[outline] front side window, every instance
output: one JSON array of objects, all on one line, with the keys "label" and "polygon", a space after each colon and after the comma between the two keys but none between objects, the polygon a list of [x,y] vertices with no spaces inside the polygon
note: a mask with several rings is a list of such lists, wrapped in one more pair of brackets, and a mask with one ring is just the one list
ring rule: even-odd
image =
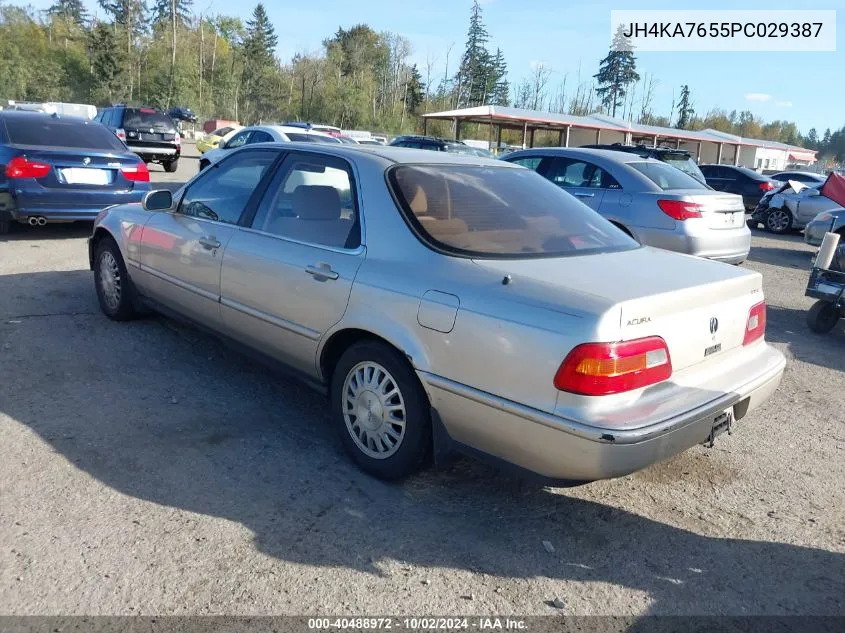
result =
[{"label": "front side window", "polygon": [[252,132],[251,130],[243,130],[232,137],[226,144],[226,148],[229,149],[240,147],[246,144],[248,141]]},{"label": "front side window", "polygon": [[277,158],[277,152],[270,150],[246,150],[205,170],[202,176],[188,188],[181,201],[178,212],[185,215],[236,225],[243,211],[267,170]]},{"label": "front side window", "polygon": [[708,190],[707,186],[691,176],[682,171],[662,162],[653,161],[651,162],[635,162],[627,163],[627,165],[645,176],[662,190],[691,189],[695,189]]},{"label": "front side window", "polygon": [[253,229],[301,242],[335,248],[353,249],[360,245],[360,228],[352,174],[347,164],[339,159],[327,156],[296,153],[290,156],[274,178],[259,206],[252,224]]},{"label": "front side window", "polygon": [[502,166],[430,165],[401,165],[389,171],[389,181],[409,225],[424,242],[448,253],[471,257],[510,258],[553,257],[632,249],[640,245],[599,215],[533,171]]}]

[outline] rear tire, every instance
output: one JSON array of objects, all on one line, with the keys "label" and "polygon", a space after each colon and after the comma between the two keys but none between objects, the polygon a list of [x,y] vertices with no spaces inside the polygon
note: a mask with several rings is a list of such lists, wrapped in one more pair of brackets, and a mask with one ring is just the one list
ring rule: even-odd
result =
[{"label": "rear tire", "polygon": [[759,223],[758,221],[754,220],[748,220],[746,223],[747,225],[750,230],[754,230],[758,229]]},{"label": "rear tire", "polygon": [[135,306],[135,290],[130,279],[118,246],[111,237],[102,237],[96,246],[94,261],[95,285],[99,304],[104,314],[111,319],[117,321],[125,321],[130,320],[138,316]]},{"label": "rear tire", "polygon": [[830,302],[823,300],[818,300],[811,308],[808,312],[806,318],[808,327],[815,333],[824,334],[829,332],[834,329],[838,322],[840,317],[840,312],[836,305]]},{"label": "rear tire", "polygon": [[395,480],[406,477],[419,469],[429,452],[432,440],[430,406],[425,393],[415,373],[408,363],[397,351],[385,344],[375,341],[363,341],[353,345],[344,352],[334,369],[330,388],[332,421],[347,452],[362,470],[380,479]]},{"label": "rear tire", "polygon": [[791,230],[793,222],[793,218],[791,213],[788,209],[783,208],[779,209],[771,209],[767,212],[764,223],[768,231],[775,234],[785,234]]},{"label": "rear tire", "polygon": [[0,235],[4,235],[8,234],[11,230],[11,221],[6,218],[0,218]]},{"label": "rear tire", "polygon": [[178,159],[174,160],[163,163],[164,168],[167,173],[173,173],[177,171],[178,165]]}]

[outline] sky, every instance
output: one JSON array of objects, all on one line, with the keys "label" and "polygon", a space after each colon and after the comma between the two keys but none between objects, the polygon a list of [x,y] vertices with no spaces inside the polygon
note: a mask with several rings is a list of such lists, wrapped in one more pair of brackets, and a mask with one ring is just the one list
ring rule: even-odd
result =
[{"label": "sky", "polygon": [[[845,125],[845,0],[811,0],[803,9],[837,9],[837,52],[636,52],[639,75],[653,74],[658,81],[653,103],[654,114],[667,116],[682,84],[689,84],[696,113],[703,114],[713,107],[739,111],[748,109],[766,121],[785,119],[795,122],[803,134],[815,126],[820,136],[826,128],[837,129]],[[548,91],[554,95],[565,78],[568,92],[576,85],[580,66],[581,80],[589,80],[608,51],[610,36],[610,11],[616,9],[680,10],[685,9],[796,9],[795,0],[768,0],[764,3],[712,0],[705,4],[683,0],[640,1],[572,0],[480,0],[492,48],[500,47],[506,56],[512,85],[529,75],[539,62],[552,71]],[[454,74],[464,45],[472,0],[424,0],[418,3],[396,0],[265,0],[265,6],[279,36],[278,55],[285,61],[298,52],[319,51],[322,41],[340,28],[364,22],[377,31],[388,30],[409,38],[413,51],[410,62],[417,63],[425,79],[427,63],[433,63],[433,85],[444,75],[449,47],[449,73]],[[233,3],[225,0],[194,0],[194,12],[227,14],[248,18],[254,7],[254,0]],[[47,8],[52,0],[30,0],[35,8]],[[96,13],[96,0],[85,0],[91,13]]]}]

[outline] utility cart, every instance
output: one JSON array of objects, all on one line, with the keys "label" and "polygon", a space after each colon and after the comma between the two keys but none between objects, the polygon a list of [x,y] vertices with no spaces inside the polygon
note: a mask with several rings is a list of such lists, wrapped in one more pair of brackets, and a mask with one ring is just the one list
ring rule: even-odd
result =
[{"label": "utility cart", "polygon": [[812,331],[819,333],[827,333],[834,329],[840,318],[845,317],[845,244],[839,245],[839,235],[828,233],[825,237],[810,275],[805,295],[817,299],[816,303],[811,307],[807,315],[807,324]]}]

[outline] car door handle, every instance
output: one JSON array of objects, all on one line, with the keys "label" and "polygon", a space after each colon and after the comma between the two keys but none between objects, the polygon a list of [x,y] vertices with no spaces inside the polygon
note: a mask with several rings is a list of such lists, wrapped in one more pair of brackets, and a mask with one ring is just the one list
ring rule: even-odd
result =
[{"label": "car door handle", "polygon": [[305,269],[306,273],[318,278],[333,280],[337,280],[339,278],[339,274],[331,269],[329,265],[321,262],[320,264],[308,266]]},{"label": "car door handle", "polygon": [[198,241],[203,247],[209,250],[220,248],[221,244],[215,237],[211,236],[203,237],[198,240]]},{"label": "car door handle", "polygon": [[594,193],[576,192],[574,194],[576,197],[591,198],[595,196],[595,194]]}]

